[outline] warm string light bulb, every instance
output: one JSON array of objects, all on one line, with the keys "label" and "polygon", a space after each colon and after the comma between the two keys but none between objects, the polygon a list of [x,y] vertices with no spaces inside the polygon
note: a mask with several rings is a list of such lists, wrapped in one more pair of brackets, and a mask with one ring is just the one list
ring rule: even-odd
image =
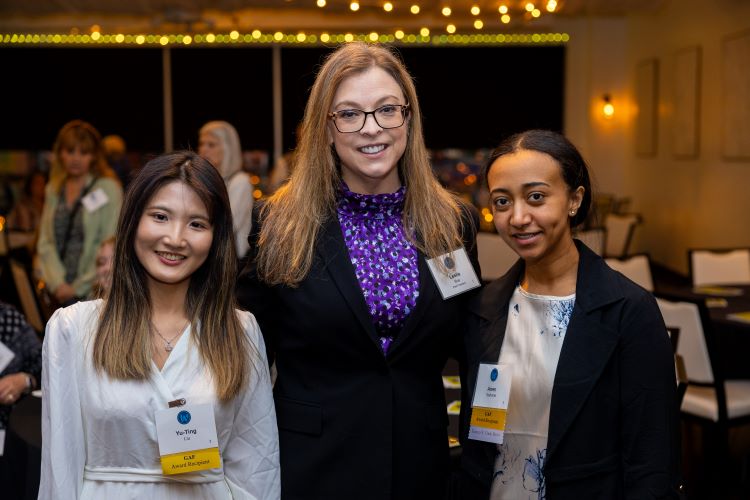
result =
[{"label": "warm string light bulb", "polygon": [[418,5],[414,4],[410,7],[410,12],[415,15],[419,13],[420,12],[420,8]]},{"label": "warm string light bulb", "polygon": [[448,24],[446,28],[446,31],[450,34],[452,34],[456,32],[456,26],[452,24]]},{"label": "warm string light bulb", "polygon": [[325,7],[326,5],[326,0],[317,0],[316,5],[321,8]]},{"label": "warm string light bulb", "polygon": [[605,118],[610,119],[613,117],[615,110],[614,106],[611,101],[611,96],[608,94],[604,94],[603,99],[602,112]]},{"label": "warm string light bulb", "polygon": [[472,15],[476,16],[480,14],[480,10],[479,6],[475,5],[471,7],[470,11]]},{"label": "warm string light bulb", "polygon": [[442,15],[446,17],[450,16],[452,12],[451,8],[446,6],[442,8]]},{"label": "warm string light bulb", "polygon": [[356,1],[352,1],[350,4],[350,10],[354,11],[355,12],[359,10],[360,6],[358,2]]},{"label": "warm string light bulb", "polygon": [[546,10],[551,13],[555,11],[557,7],[557,1],[553,0],[549,0],[546,5]]},{"label": "warm string light bulb", "polygon": [[506,14],[508,13],[508,9],[507,5],[500,5],[498,9],[498,12],[501,14]]},{"label": "warm string light bulb", "polygon": [[475,29],[479,30],[483,28],[483,21],[480,20],[480,19],[476,19],[473,24]]},{"label": "warm string light bulb", "polygon": [[390,2],[385,2],[383,5],[383,7],[384,11],[389,12],[391,12],[393,9],[393,4]]}]

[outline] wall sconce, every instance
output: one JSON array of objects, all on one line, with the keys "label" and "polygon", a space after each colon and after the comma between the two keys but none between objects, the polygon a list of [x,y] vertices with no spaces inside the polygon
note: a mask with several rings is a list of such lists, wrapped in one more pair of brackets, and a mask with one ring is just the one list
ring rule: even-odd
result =
[{"label": "wall sconce", "polygon": [[614,106],[611,101],[611,97],[609,93],[604,93],[602,100],[603,100],[602,111],[603,114],[606,119],[611,119],[614,114],[615,110]]}]

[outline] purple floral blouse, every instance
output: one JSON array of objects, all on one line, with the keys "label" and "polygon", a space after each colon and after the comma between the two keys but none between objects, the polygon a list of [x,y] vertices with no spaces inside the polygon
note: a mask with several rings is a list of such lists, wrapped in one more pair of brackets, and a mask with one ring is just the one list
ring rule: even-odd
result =
[{"label": "purple floral blouse", "polygon": [[405,237],[402,218],[405,195],[405,186],[393,193],[370,195],[351,192],[346,184],[342,182],[341,195],[338,206],[338,217],[349,255],[380,341],[384,355],[416,304],[419,293],[418,251]]}]

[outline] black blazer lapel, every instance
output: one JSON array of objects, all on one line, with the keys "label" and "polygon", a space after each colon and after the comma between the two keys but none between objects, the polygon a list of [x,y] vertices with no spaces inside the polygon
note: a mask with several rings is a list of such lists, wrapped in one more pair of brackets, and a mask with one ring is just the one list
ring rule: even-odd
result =
[{"label": "black blazer lapel", "polygon": [[379,350],[381,350],[380,343],[366,302],[350,260],[347,248],[341,232],[337,217],[332,217],[323,225],[317,252],[323,265],[346,302],[354,313],[362,327]]},{"label": "black blazer lapel", "polygon": [[606,276],[608,268],[602,259],[584,246],[578,244],[580,257],[576,289],[576,303],[565,336],[555,376],[551,400],[547,453],[545,462],[549,463],[565,433],[573,422],[615,350],[618,340],[617,330],[600,322],[600,308],[622,299],[622,294],[608,286]]}]

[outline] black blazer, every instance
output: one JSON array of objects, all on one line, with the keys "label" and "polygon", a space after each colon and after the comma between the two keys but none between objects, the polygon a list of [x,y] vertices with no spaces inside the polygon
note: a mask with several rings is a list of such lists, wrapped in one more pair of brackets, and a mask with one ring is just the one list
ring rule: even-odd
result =
[{"label": "black blazer", "polygon": [[[336,215],[325,222],[315,247],[315,257],[309,274],[297,287],[267,286],[257,279],[254,260],[260,224],[254,223],[250,240],[252,257],[239,281],[238,294],[241,305],[256,315],[271,356],[275,357],[278,374],[274,389],[280,444],[282,499],[443,499],[448,476],[447,412],[441,373],[450,351],[461,347],[460,333],[470,292],[443,301],[421,252],[418,259],[420,285],[417,303],[385,357],[351,262]],[[475,223],[466,222],[465,247],[479,276],[475,239]]]},{"label": "black blazer", "polygon": [[[562,348],[552,390],[547,450],[544,471],[547,498],[551,500],[566,499],[645,499],[677,497],[679,462],[679,427],[673,354],[662,316],[652,295],[606,265],[605,261],[577,240],[580,258],[577,276],[575,304]],[[464,499],[488,499],[493,476],[496,445],[468,439],[468,422],[479,363],[497,363],[505,332],[510,298],[523,273],[524,263],[520,259],[505,276],[488,285],[470,306],[469,329],[465,339],[468,362],[468,381],[462,403],[462,486]]]}]

